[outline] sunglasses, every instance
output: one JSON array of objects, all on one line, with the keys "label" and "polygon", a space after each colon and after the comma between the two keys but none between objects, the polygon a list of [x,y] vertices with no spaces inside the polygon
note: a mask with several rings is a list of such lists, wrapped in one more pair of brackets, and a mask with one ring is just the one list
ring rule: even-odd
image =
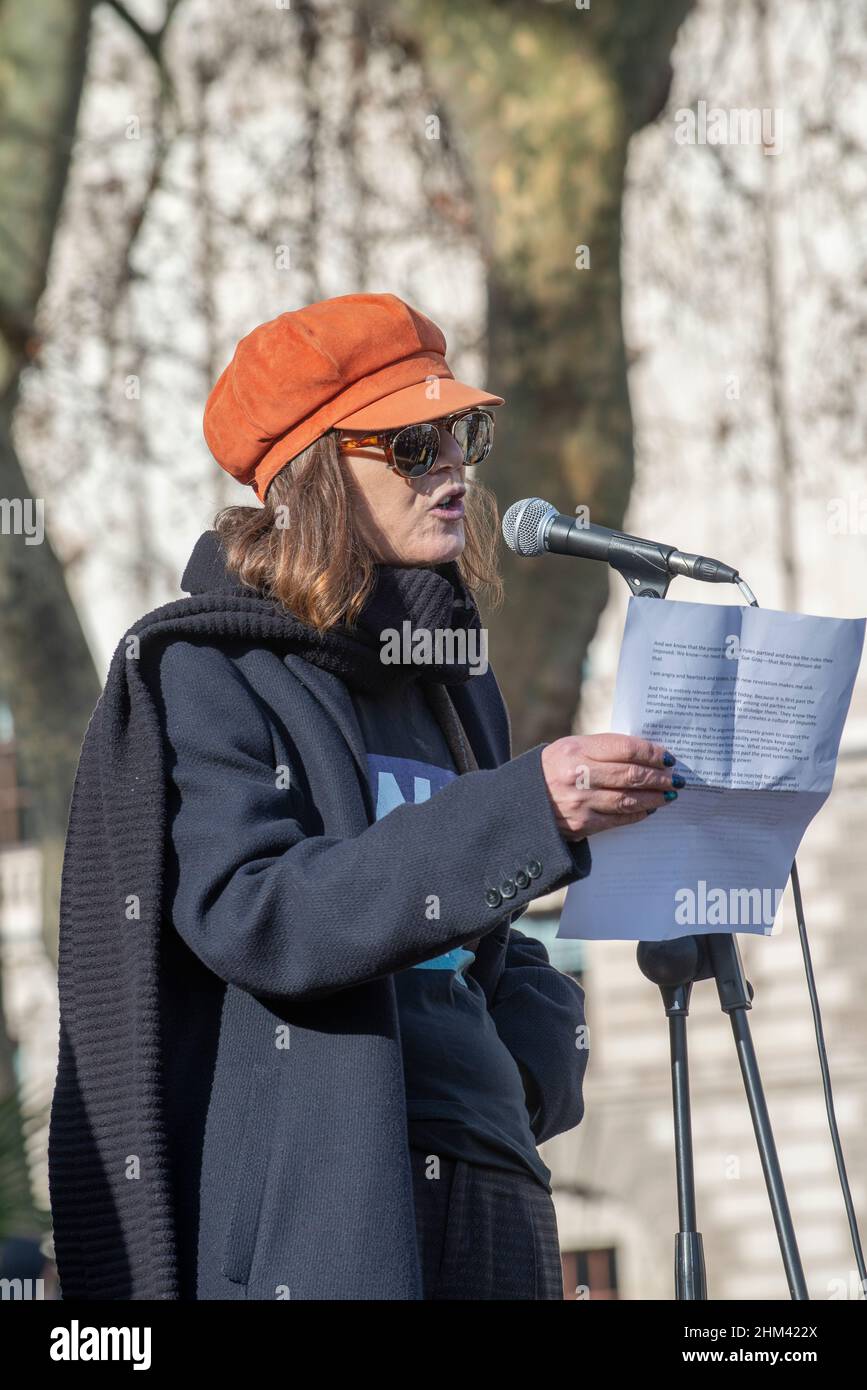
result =
[{"label": "sunglasses", "polygon": [[430,422],[409,425],[396,430],[371,434],[359,439],[348,438],[340,441],[340,452],[349,452],[372,445],[383,449],[389,467],[408,478],[418,478],[428,473],[436,463],[440,446],[440,429],[447,429],[462,450],[464,466],[478,466],[489,454],[493,445],[494,419],[490,412],[478,408],[448,416],[436,423]]}]

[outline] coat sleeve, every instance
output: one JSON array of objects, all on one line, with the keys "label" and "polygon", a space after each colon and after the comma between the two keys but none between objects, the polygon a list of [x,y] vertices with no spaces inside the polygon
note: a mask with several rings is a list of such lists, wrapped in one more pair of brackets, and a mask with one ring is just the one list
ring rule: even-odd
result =
[{"label": "coat sleeve", "polygon": [[531,1127],[539,1144],[578,1125],[584,1114],[583,1084],[588,1058],[583,986],[551,964],[544,944],[512,928],[506,950],[504,965],[490,1011],[501,1039],[517,1062],[523,1078]]},{"label": "coat sleeve", "polygon": [[[301,760],[280,767],[267,710],[227,654],[215,648],[174,641],[161,656],[159,680],[171,786],[170,831],[173,866],[168,907],[176,930],[200,959],[220,978],[254,994],[304,1002],[387,975],[443,953],[474,936],[485,936],[528,901],[585,874],[584,841],[572,846],[559,833],[541,767],[542,744],[497,768],[463,774],[424,803],[401,805],[354,837],[342,838],[316,833],[317,816]],[[486,900],[489,890],[535,859],[540,873],[512,899]]]}]

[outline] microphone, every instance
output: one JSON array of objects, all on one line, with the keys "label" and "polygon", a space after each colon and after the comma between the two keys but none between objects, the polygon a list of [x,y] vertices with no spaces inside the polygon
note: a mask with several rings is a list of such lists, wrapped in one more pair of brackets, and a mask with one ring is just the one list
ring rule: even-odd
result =
[{"label": "microphone", "polygon": [[549,503],[539,498],[527,498],[512,504],[503,516],[502,533],[507,546],[519,556],[534,556],[551,553],[605,561],[622,573],[632,587],[638,587],[640,582],[630,571],[669,577],[686,576],[700,581],[718,583],[740,583],[738,571],[720,561],[708,557],[687,553],[665,544],[637,537],[594,524],[582,525],[577,518],[560,513]]}]

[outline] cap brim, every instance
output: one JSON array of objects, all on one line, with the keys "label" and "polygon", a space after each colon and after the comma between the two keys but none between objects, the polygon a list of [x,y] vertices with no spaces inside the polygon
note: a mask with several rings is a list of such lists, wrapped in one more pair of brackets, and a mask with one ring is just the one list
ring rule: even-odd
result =
[{"label": "cap brim", "polygon": [[352,414],[334,422],[334,426],[354,430],[384,430],[421,422],[437,420],[456,411],[474,406],[497,406],[505,403],[503,398],[447,377],[438,377],[433,380],[408,386],[367,405]]}]

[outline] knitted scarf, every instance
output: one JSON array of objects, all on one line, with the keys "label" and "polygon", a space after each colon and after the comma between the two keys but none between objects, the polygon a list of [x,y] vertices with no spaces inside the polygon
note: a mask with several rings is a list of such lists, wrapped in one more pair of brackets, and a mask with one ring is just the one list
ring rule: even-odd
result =
[{"label": "knitted scarf", "polygon": [[[197,542],[182,579],[183,590],[202,597],[224,595],[245,601],[243,611],[279,619],[272,629],[282,645],[341,678],[351,689],[375,694],[416,679],[424,685],[460,683],[471,675],[469,661],[453,659],[439,663],[389,662],[383,660],[383,634],[388,631],[401,632],[408,622],[411,631],[435,634],[445,630],[467,634],[466,649],[470,647],[470,634],[481,629],[477,607],[454,562],[431,568],[377,565],[375,584],[354,629],[342,624],[323,633],[311,628],[277,605],[262,598],[226,570],[224,553],[215,532],[206,532]],[[220,600],[215,600],[214,609],[219,612]]]}]

